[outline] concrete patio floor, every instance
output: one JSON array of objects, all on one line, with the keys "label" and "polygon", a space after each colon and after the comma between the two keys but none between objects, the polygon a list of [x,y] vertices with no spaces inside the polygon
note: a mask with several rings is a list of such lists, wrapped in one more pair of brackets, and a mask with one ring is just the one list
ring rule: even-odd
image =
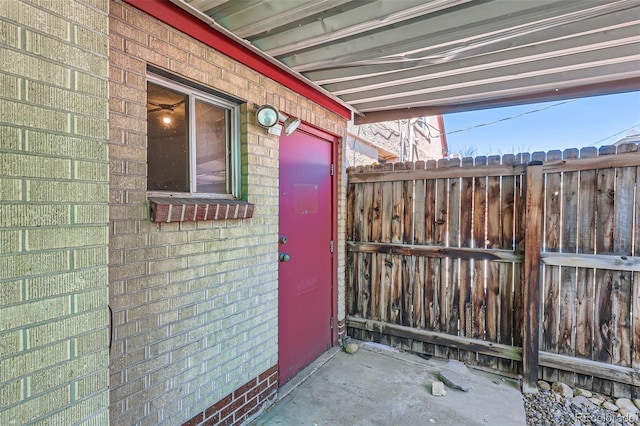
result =
[{"label": "concrete patio floor", "polygon": [[392,348],[379,345],[361,343],[358,351],[353,356],[333,347],[279,390],[278,401],[249,424],[258,426],[293,425],[321,426],[409,425],[526,425],[522,396],[517,383],[513,380],[467,368],[464,379],[473,388],[468,392],[446,388],[446,396],[431,396],[431,382],[437,379],[438,373],[447,368],[447,361],[433,358],[427,360],[412,354],[396,351]]}]

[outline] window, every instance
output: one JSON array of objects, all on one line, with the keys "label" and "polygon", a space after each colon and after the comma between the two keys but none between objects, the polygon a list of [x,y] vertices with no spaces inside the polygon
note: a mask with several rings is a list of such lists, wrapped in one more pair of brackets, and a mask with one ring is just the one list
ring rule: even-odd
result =
[{"label": "window", "polygon": [[239,197],[239,104],[220,95],[215,94],[203,88],[198,88],[156,75],[149,75],[147,85],[147,102],[148,170],[147,189],[150,195],[171,195],[180,197],[195,196],[202,198],[226,198]]}]

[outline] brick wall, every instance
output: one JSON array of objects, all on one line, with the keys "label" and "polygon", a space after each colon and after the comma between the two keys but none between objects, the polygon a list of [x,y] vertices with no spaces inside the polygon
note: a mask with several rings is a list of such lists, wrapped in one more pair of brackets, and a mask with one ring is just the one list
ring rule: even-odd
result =
[{"label": "brick wall", "polygon": [[[256,206],[251,219],[164,223],[151,223],[146,196],[146,66],[150,64],[254,104],[267,103],[329,132],[343,135],[345,123],[338,117],[240,64],[119,1],[110,2],[110,253],[109,260],[110,304],[113,310],[114,334],[110,368],[111,388],[110,415],[113,424],[175,424],[204,421],[224,414],[215,411],[222,401],[242,399],[262,404],[276,389],[270,384],[260,399],[253,398],[250,383],[263,387],[261,376],[277,366],[278,188],[278,139],[256,125],[252,111],[243,105],[241,130],[242,134],[243,197]],[[248,413],[232,410],[234,424]],[[344,272],[339,275],[342,290]]]},{"label": "brick wall", "polygon": [[31,422],[60,425],[108,423],[108,374],[107,241],[108,165],[107,161],[108,105],[107,0],[81,1],[30,1],[0,0],[0,179],[0,425],[19,425]]},{"label": "brick wall", "polygon": [[250,380],[234,391],[205,410],[197,414],[181,426],[192,426],[201,425],[210,426],[235,425],[244,423],[259,413],[263,406],[267,403],[273,401],[273,397],[278,387],[278,368],[274,366],[257,377]]}]

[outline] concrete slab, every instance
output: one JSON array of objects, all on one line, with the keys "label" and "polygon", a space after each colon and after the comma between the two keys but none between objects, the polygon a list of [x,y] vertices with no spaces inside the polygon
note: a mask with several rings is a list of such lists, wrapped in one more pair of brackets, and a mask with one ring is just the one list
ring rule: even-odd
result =
[{"label": "concrete slab", "polygon": [[249,424],[260,426],[293,425],[324,426],[346,425],[353,426],[380,425],[526,425],[526,420],[522,396],[515,381],[475,370],[469,369],[463,373],[465,380],[472,386],[469,392],[446,388],[446,396],[431,396],[430,384],[438,379],[438,373],[447,367],[447,361],[434,358],[427,360],[412,354],[396,351],[391,348],[381,346],[375,347],[361,344],[360,349],[352,356],[334,348],[324,354],[315,362],[280,389],[278,399],[270,408]]}]

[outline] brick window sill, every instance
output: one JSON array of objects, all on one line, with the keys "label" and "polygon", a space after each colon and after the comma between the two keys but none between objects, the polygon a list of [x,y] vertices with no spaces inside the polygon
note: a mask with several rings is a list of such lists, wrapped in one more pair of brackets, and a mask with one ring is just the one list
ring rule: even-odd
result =
[{"label": "brick window sill", "polygon": [[158,223],[197,221],[208,220],[244,219],[253,217],[254,208],[254,204],[239,200],[223,199],[212,199],[185,197],[180,198],[176,197],[149,197],[151,212],[151,221]]}]

